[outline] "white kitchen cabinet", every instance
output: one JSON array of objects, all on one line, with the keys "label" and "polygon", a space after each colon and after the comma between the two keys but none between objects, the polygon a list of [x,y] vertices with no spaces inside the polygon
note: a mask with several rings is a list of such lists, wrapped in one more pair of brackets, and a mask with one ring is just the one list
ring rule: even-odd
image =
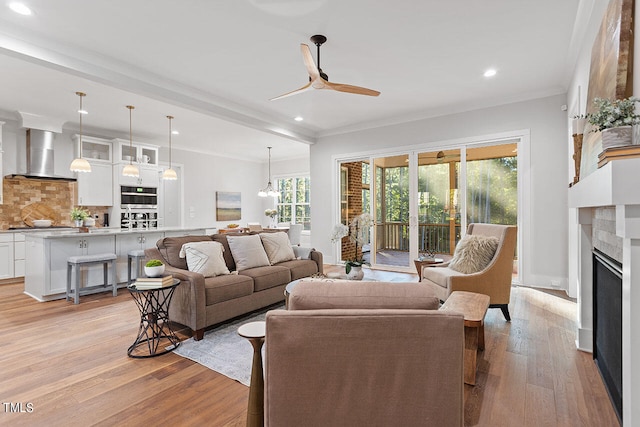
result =
[{"label": "white kitchen cabinet", "polygon": [[[47,242],[50,246],[50,270],[51,274],[50,279],[45,285],[45,295],[61,293],[66,293],[67,269],[67,260],[70,256],[87,255],[105,253],[114,253],[115,240],[114,236],[83,236],[83,237],[64,239],[47,239]],[[97,265],[81,268],[82,274],[81,282],[82,286],[92,286],[99,285],[104,283],[103,270],[103,265]],[[109,269],[109,280],[111,280],[112,273],[112,269]]]},{"label": "white kitchen cabinet", "polygon": [[14,233],[14,277],[23,277],[25,274],[25,237],[24,233]]},{"label": "white kitchen cabinet", "polygon": [[127,271],[128,265],[128,252],[132,250],[146,249],[155,246],[157,241],[165,236],[163,232],[150,232],[144,233],[127,232],[116,235],[116,253],[118,257],[117,262],[117,272],[118,282],[121,283],[126,282],[128,277]]},{"label": "white kitchen cabinet", "polygon": [[119,163],[128,163],[130,162],[158,166],[158,146],[134,142],[130,145],[129,141],[121,139],[113,139],[116,150],[115,160]]},{"label": "white kitchen cabinet", "polygon": [[[63,298],[66,294],[67,270],[67,261],[70,256],[85,255],[104,253],[115,253],[115,235],[91,235],[81,234],[68,237],[52,239],[40,237],[35,233],[26,234],[25,255],[26,263],[29,267],[25,275],[25,293],[39,300],[49,300]],[[97,266],[81,267],[82,273],[81,282],[82,286],[94,286],[103,284],[103,268],[101,264]],[[112,276],[112,269],[109,269],[109,281]]]},{"label": "white kitchen cabinet", "polygon": [[78,204],[84,206],[113,206],[113,169],[111,164],[98,163],[94,161],[89,161],[93,170],[89,173],[78,173],[77,181],[78,197]]},{"label": "white kitchen cabinet", "polygon": [[7,233],[5,234],[0,234],[0,279],[9,279],[14,277],[14,250],[13,233]]},{"label": "white kitchen cabinet", "polygon": [[[92,171],[88,173],[77,173],[78,204],[84,206],[113,206],[113,178],[112,155],[112,144],[110,141],[98,138],[83,136],[81,145],[82,155],[91,165]],[[79,136],[75,135],[73,140],[77,143]]]},{"label": "white kitchen cabinet", "polygon": [[[118,178],[117,180],[120,186],[136,186],[157,188],[159,184],[159,170],[157,166],[153,165],[136,164],[140,173],[139,177],[122,176],[122,171],[127,164],[121,164],[115,165],[113,169]],[[119,189],[118,187],[117,193],[119,193]]]}]

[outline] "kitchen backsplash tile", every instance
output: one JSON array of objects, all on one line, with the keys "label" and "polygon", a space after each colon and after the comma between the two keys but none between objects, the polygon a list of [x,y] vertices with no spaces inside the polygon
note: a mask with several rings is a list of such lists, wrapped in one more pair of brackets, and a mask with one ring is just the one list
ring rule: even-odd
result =
[{"label": "kitchen backsplash tile", "polygon": [[[56,214],[53,225],[74,226],[69,216],[72,207],[76,206],[77,194],[76,182],[39,179],[30,179],[21,177],[3,178],[3,192],[4,204],[0,205],[0,228],[5,230],[11,227],[22,227],[26,225],[21,218],[21,210],[30,203],[41,202],[52,208]],[[108,211],[108,207],[84,207],[93,215],[98,215],[97,225],[102,225],[103,214]]]}]

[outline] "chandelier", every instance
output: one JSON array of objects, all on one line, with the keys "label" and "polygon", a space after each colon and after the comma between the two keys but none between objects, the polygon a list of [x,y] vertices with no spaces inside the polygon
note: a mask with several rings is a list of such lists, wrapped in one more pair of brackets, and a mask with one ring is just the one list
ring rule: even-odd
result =
[{"label": "chandelier", "polygon": [[271,180],[271,147],[267,147],[269,151],[268,166],[268,182],[266,187],[258,192],[258,197],[265,197],[270,196],[276,198],[280,196],[279,192],[274,190]]},{"label": "chandelier", "polygon": [[78,145],[79,150],[78,158],[74,159],[70,165],[70,171],[75,172],[91,172],[91,165],[87,160],[82,157],[82,116],[87,113],[82,107],[82,98],[87,95],[82,92],[76,92],[80,99],[80,107],[78,111],[79,115],[80,122],[80,128],[79,132]]}]

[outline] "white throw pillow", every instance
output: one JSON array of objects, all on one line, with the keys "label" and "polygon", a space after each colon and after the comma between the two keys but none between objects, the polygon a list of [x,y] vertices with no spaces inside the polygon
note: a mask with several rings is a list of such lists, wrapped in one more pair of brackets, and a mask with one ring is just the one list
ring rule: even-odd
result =
[{"label": "white throw pillow", "polygon": [[269,260],[263,246],[259,234],[244,236],[227,236],[227,240],[233,257],[236,264],[236,270],[240,271],[256,267],[265,266],[270,265]]},{"label": "white throw pillow", "polygon": [[270,232],[259,234],[266,253],[271,264],[274,264],[295,259],[295,255],[288,236],[285,232]]},{"label": "white throw pillow", "polygon": [[448,266],[450,268],[456,271],[466,274],[474,273],[482,270],[490,263],[494,256],[499,242],[498,238],[489,236],[477,235],[465,235],[459,242],[455,249],[454,254]]},{"label": "white throw pillow", "polygon": [[186,259],[189,271],[197,272],[206,277],[211,277],[221,275],[225,275],[230,273],[224,259],[223,254],[224,249],[222,244],[218,242],[207,241],[201,242],[192,242],[183,244],[179,256]]}]

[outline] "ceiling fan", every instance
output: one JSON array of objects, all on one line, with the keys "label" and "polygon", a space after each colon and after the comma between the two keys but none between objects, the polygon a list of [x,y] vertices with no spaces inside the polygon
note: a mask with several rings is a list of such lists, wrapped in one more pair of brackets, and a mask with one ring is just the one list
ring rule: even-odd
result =
[{"label": "ceiling fan", "polygon": [[328,75],[324,73],[320,67],[320,47],[328,39],[322,35],[314,35],[309,39],[317,46],[317,68],[310,51],[309,46],[305,44],[301,44],[301,51],[304,63],[309,74],[309,83],[302,87],[293,91],[284,94],[271,99],[272,101],[304,92],[310,89],[326,89],[355,94],[373,96],[378,96],[381,92],[361,87],[344,84],[328,82]]}]

